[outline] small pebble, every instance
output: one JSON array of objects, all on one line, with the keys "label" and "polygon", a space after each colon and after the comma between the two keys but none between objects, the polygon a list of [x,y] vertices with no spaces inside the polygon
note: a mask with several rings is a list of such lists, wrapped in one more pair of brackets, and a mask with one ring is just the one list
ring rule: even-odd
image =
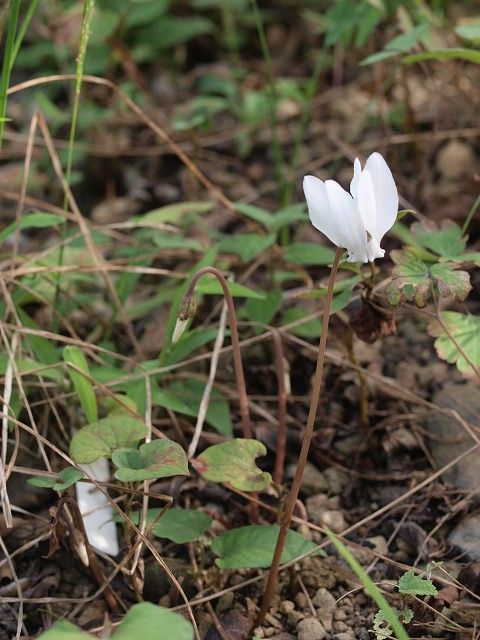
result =
[{"label": "small pebble", "polygon": [[295,604],[293,601],[289,600],[284,600],[280,605],[280,611],[285,614],[287,615],[293,611],[295,610]]},{"label": "small pebble", "polygon": [[298,640],[322,640],[326,637],[327,633],[325,629],[318,619],[310,617],[299,622],[296,628],[298,635]]},{"label": "small pebble", "polygon": [[300,609],[304,609],[308,606],[308,602],[306,597],[304,593],[302,592],[298,592],[295,596],[295,602],[298,608]]}]

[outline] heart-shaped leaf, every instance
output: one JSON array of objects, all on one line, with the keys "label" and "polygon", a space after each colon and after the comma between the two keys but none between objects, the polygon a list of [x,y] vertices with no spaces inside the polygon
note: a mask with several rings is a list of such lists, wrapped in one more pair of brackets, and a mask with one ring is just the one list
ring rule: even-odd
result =
[{"label": "heart-shaped leaf", "polygon": [[439,357],[450,363],[455,363],[460,372],[467,377],[475,374],[474,367],[480,368],[480,317],[451,311],[441,313],[441,318],[445,327],[448,329],[448,334],[437,321],[433,321],[428,328],[430,335],[436,337],[435,346]]},{"label": "heart-shaped leaf", "polygon": [[46,488],[50,488],[57,491],[62,491],[73,485],[76,482],[83,477],[82,473],[79,469],[70,466],[65,468],[58,472],[58,478],[43,476],[34,476],[26,481],[31,485]]},{"label": "heart-shaped leaf", "polygon": [[140,420],[120,411],[116,411],[107,417],[84,427],[74,434],[70,444],[70,455],[77,463],[84,464],[92,463],[101,457],[110,458],[113,451],[122,447],[129,447],[137,443],[147,435],[147,426]]},{"label": "heart-shaped leaf", "polygon": [[427,263],[412,250],[407,249],[402,251],[392,251],[391,256],[396,265],[392,271],[392,281],[386,289],[388,299],[391,305],[395,306],[411,299],[419,309],[427,305],[430,295],[432,285],[436,285],[440,297],[452,297],[457,300],[463,301],[471,290],[470,277],[467,272],[454,269],[450,264],[442,263]]},{"label": "heart-shaped leaf", "polygon": [[61,620],[54,625],[54,626],[43,633],[38,638],[38,640],[93,640],[93,636],[83,631],[75,625],[67,620]]},{"label": "heart-shaped leaf", "polygon": [[[244,568],[270,568],[279,532],[279,525],[250,525],[229,530],[214,539],[211,546],[212,551],[219,557],[216,561],[217,565],[223,569]],[[317,545],[306,539],[301,534],[289,529],[280,562],[285,563],[315,549]],[[323,551],[318,552],[324,555]]]},{"label": "heart-shaped leaf", "polygon": [[[195,509],[170,508],[159,518],[162,509],[156,508],[148,509],[147,516],[147,526],[156,537],[168,539],[178,544],[182,544],[192,541],[197,540],[211,524],[212,518],[205,513]],[[134,524],[138,525],[139,521],[139,512],[133,512],[130,517]],[[151,529],[150,526],[153,521],[157,521]]]},{"label": "heart-shaped leaf", "polygon": [[266,489],[270,484],[272,480],[271,476],[268,472],[264,472],[256,466],[255,461],[256,457],[267,454],[265,446],[259,441],[252,439],[240,439],[235,439],[209,447],[199,456],[192,463],[199,473],[208,480],[229,484],[233,487],[245,491],[261,491]]},{"label": "heart-shaped leaf", "polygon": [[180,445],[168,439],[159,439],[141,445],[139,449],[121,448],[113,452],[112,460],[118,468],[114,477],[123,482],[130,482],[179,475],[189,475],[187,458],[184,451]]},{"label": "heart-shaped leaf", "polygon": [[[193,640],[193,629],[191,625],[182,615],[148,602],[143,602],[132,606],[126,614],[118,627],[109,638],[113,640],[132,640],[132,638],[142,638],[142,640]],[[56,624],[50,629],[40,635],[38,640],[93,640],[93,636],[84,632],[75,625],[65,619]]]},{"label": "heart-shaped leaf", "polygon": [[143,602],[132,606],[124,617],[117,630],[114,632],[112,640],[131,640],[135,638],[140,638],[144,640],[193,640],[193,632],[192,625],[181,615],[167,609],[148,602]]}]

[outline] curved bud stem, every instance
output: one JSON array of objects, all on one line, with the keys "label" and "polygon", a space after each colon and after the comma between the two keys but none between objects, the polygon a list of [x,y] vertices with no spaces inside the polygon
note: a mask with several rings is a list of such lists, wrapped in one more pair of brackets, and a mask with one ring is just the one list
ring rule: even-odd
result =
[{"label": "curved bud stem", "polygon": [[333,297],[333,290],[339,262],[343,249],[337,248],[330,275],[324,309],[322,327],[315,374],[312,387],[312,394],[308,417],[296,470],[289,495],[286,502],[276,546],[266,585],[262,606],[254,626],[261,626],[269,608],[276,584],[282,554],[292,518],[296,501],[301,487],[305,467],[307,460],[313,433],[323,376],[323,371],[331,305]]},{"label": "curved bud stem", "polygon": [[193,315],[195,307],[194,298],[195,287],[199,279],[207,273],[214,275],[217,279],[222,287],[226,304],[231,334],[232,349],[235,373],[239,398],[240,411],[244,438],[252,438],[253,434],[248,403],[245,380],[240,347],[235,309],[232,296],[228,287],[227,281],[221,272],[216,268],[212,266],[207,266],[200,269],[194,275],[191,280],[187,291],[182,300],[178,318],[180,322],[185,321]]}]

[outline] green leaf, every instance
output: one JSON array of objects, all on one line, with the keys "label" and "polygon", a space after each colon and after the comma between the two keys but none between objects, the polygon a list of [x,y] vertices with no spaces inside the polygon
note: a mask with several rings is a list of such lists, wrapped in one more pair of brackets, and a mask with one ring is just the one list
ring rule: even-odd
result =
[{"label": "green leaf", "polygon": [[112,452],[112,460],[118,468],[114,477],[123,482],[132,482],[178,475],[189,475],[187,458],[181,446],[176,442],[166,439],[158,439],[151,442],[142,444],[139,449],[121,448]]},{"label": "green leaf", "polygon": [[452,269],[449,265],[443,264],[435,264],[431,266],[430,271],[432,277],[436,283],[439,293],[441,297],[451,297],[455,300],[461,301],[465,300],[472,288],[468,272],[459,270]]},{"label": "green leaf", "polygon": [[262,471],[255,464],[256,457],[266,455],[267,451],[265,446],[257,440],[237,438],[226,442],[211,446],[195,459],[192,464],[203,477],[214,482],[225,483],[244,491],[263,491],[270,485],[272,480],[270,474]]},{"label": "green leaf", "polygon": [[[39,361],[45,365],[55,364],[59,362],[58,350],[55,345],[54,341],[46,338],[40,335],[24,334],[23,339],[27,346],[30,347],[34,355]],[[21,308],[17,307],[16,311],[20,319],[23,326],[40,331],[40,328],[28,314]]]},{"label": "green leaf", "polygon": [[306,220],[306,205],[303,203],[296,203],[278,210],[273,217],[272,228],[277,230],[286,225],[288,225],[298,221],[302,221]]},{"label": "green leaf", "polygon": [[[112,640],[131,640],[138,637],[144,640],[193,640],[193,629],[190,623],[181,615],[167,609],[148,602],[141,602],[131,607],[111,637]],[[93,640],[93,636],[84,632],[75,625],[65,619],[56,624],[50,629],[39,636],[38,640]]]},{"label": "green leaf", "polygon": [[[216,429],[220,433],[228,438],[233,438],[233,428],[231,418],[229,403],[217,389],[212,389],[210,396],[209,404],[205,418],[206,422]],[[182,411],[184,414],[197,417],[199,408],[205,385],[199,380],[192,378],[172,383],[169,388],[172,393],[176,398],[180,398],[182,403],[187,407],[187,411]]]},{"label": "green leaf", "polygon": [[[218,333],[218,328],[204,328],[202,327],[188,332],[184,333],[178,342],[172,346],[165,358],[164,363],[166,366],[183,360],[190,354],[215,339]],[[249,302],[258,302],[254,300],[249,300]],[[264,304],[262,300],[259,304]],[[226,331],[226,335],[230,334]]]},{"label": "green leaf", "polygon": [[453,338],[454,342],[443,329],[441,325],[435,321],[430,324],[428,328],[429,333],[436,338],[434,345],[440,358],[445,360],[450,363],[455,363],[460,372],[467,376],[471,376],[475,373],[472,367],[464,356],[459,350],[458,346],[463,352],[476,367],[480,367],[480,316],[466,315],[451,311],[447,311],[440,314],[442,321]]},{"label": "green leaf", "polygon": [[269,292],[263,300],[249,299],[246,302],[244,308],[249,320],[255,322],[259,322],[265,324],[269,324],[274,317],[281,306],[283,297],[281,289],[274,289],[273,291]]},{"label": "green leaf", "polygon": [[[183,544],[199,539],[212,522],[212,518],[205,513],[196,509],[170,508],[159,518],[162,509],[158,508],[153,508],[148,510],[147,515],[147,527],[156,537],[168,539],[178,544]],[[130,515],[131,520],[138,526],[140,517],[140,512],[136,511]],[[151,529],[150,525],[157,520]]]},{"label": "green leaf", "polygon": [[26,481],[31,485],[46,488],[50,488],[57,491],[62,491],[71,486],[83,477],[82,473],[79,469],[70,466],[65,468],[58,472],[58,479],[45,476],[34,476]]},{"label": "green leaf", "polygon": [[301,242],[296,242],[289,245],[284,256],[285,261],[303,265],[328,265],[332,263],[334,258],[335,252],[330,248],[317,243]]},{"label": "green leaf", "polygon": [[[317,319],[309,319],[289,329],[289,332],[297,336],[304,338],[318,338],[321,332],[321,322]],[[298,306],[296,307],[291,307],[286,309],[282,315],[282,325],[289,324],[302,319],[307,315],[309,315],[303,307]]]},{"label": "green leaf", "polygon": [[74,434],[70,444],[70,455],[78,464],[86,464],[94,462],[101,457],[111,457],[113,451],[122,447],[129,447],[144,439],[148,430],[144,422],[120,411],[116,411],[112,414],[96,423],[85,426]]},{"label": "green leaf", "polygon": [[[98,411],[95,393],[93,386],[87,376],[89,376],[89,368],[85,357],[82,351],[76,346],[70,345],[63,348],[63,358],[67,365],[73,365],[76,369],[68,366],[68,371],[83,410],[89,423],[93,423],[97,421],[98,417]],[[82,375],[82,372],[87,375]],[[77,371],[78,368],[81,372]]]},{"label": "green leaf", "polygon": [[198,202],[181,202],[164,206],[146,213],[140,216],[135,216],[129,221],[136,226],[143,227],[155,226],[159,224],[169,223],[171,224],[180,222],[183,217],[189,214],[199,214],[209,212],[213,207],[213,202],[207,201],[200,201]]},{"label": "green leaf", "polygon": [[462,38],[474,42],[480,42],[480,20],[472,20],[456,26],[454,30],[457,35]]},{"label": "green leaf", "polygon": [[436,284],[440,296],[445,297],[451,296],[456,300],[463,301],[471,290],[470,277],[467,272],[456,270],[452,266],[441,263],[427,264],[418,256],[414,250],[408,249],[401,251],[391,251],[391,257],[396,265],[392,271],[392,282],[385,288],[390,305],[397,305],[407,300],[413,300],[416,306],[421,308],[427,305],[430,294],[430,290],[432,283]]},{"label": "green leaf", "polygon": [[193,640],[193,629],[190,623],[181,615],[167,609],[148,602],[143,602],[132,606],[126,614],[121,623],[113,635],[112,640],[131,640],[135,638],[141,638],[141,640]]},{"label": "green leaf", "polygon": [[139,30],[137,34],[138,42],[145,42],[152,43],[156,50],[161,51],[183,44],[201,35],[207,34],[213,30],[214,26],[213,22],[205,17],[200,15],[191,15],[187,17],[179,17],[167,14],[160,20]]},{"label": "green leaf", "polygon": [[37,640],[93,640],[93,636],[84,632],[72,623],[66,620],[59,621],[51,628],[40,635]]},{"label": "green leaf", "polygon": [[18,222],[16,221],[6,226],[0,233],[0,244],[2,242],[18,229],[23,230],[34,228],[49,228],[61,224],[65,221],[64,217],[56,214],[39,212],[35,213],[27,214],[21,217]]},{"label": "green leaf", "polygon": [[390,50],[384,50],[377,52],[368,56],[361,61],[360,64],[362,66],[373,64],[380,61],[394,57],[400,54],[400,51]]},{"label": "green leaf", "polygon": [[455,258],[465,249],[466,243],[459,225],[452,221],[448,220],[443,220],[440,228],[436,227],[429,229],[420,223],[416,223],[411,227],[415,238],[420,245],[432,251],[445,258]]},{"label": "green leaf", "polygon": [[202,251],[202,245],[198,240],[186,238],[182,235],[177,235],[170,233],[163,233],[159,231],[154,231],[151,236],[151,238],[156,246],[162,249],[189,249],[197,251]]},{"label": "green leaf", "polygon": [[[53,380],[57,382],[61,382],[63,377],[60,368],[46,368],[48,365],[43,364],[30,358],[15,358],[15,365],[19,373],[23,376],[33,374],[38,375],[44,378]],[[9,357],[7,353],[0,353],[0,375],[4,375],[8,367]]]},{"label": "green leaf", "polygon": [[451,259],[455,261],[456,262],[473,262],[476,266],[480,266],[480,252],[468,252],[466,253]]},{"label": "green leaf", "polygon": [[244,234],[224,235],[220,240],[218,244],[219,251],[225,253],[233,253],[239,255],[243,262],[247,263],[274,243],[276,236],[275,234],[264,235],[255,233],[246,233]]},{"label": "green leaf", "polygon": [[[279,525],[250,525],[229,530],[214,539],[211,546],[212,551],[217,555],[216,564],[223,569],[250,568],[267,568],[271,566],[274,552],[280,529]],[[281,559],[282,563],[288,562],[304,554],[315,550],[317,546],[293,530],[289,529]]]},{"label": "green leaf", "polygon": [[[212,278],[208,278],[201,277],[195,289],[198,294],[223,295],[223,290],[217,279]],[[228,287],[230,292],[233,297],[241,297],[246,298],[265,299],[265,294],[257,292],[245,286],[235,282],[228,282]]]},{"label": "green leaf", "polygon": [[408,595],[423,596],[437,596],[438,591],[430,579],[423,578],[412,570],[410,570],[403,574],[398,581],[398,588],[400,593]]},{"label": "green leaf", "polygon": [[[382,640],[393,635],[393,631],[383,610],[379,610],[375,615],[373,629],[376,636],[376,640]],[[402,623],[407,624],[413,619],[413,611],[408,608],[401,610],[393,608],[392,610]]]},{"label": "green leaf", "polygon": [[387,43],[383,51],[373,54],[362,60],[361,65],[367,65],[409,50],[429,31],[430,27],[429,23],[425,23],[413,28],[407,33],[403,33],[397,36]]},{"label": "green leaf", "polygon": [[440,49],[422,52],[410,55],[402,59],[402,63],[407,64],[429,60],[439,60],[458,59],[480,64],[480,51],[466,48],[443,48],[445,49]]},{"label": "green leaf", "polygon": [[160,406],[185,415],[192,415],[192,410],[187,404],[178,398],[169,391],[165,389],[156,386],[151,389],[152,403],[155,406]]},{"label": "green leaf", "polygon": [[275,222],[273,214],[265,210],[260,208],[253,205],[249,205],[240,203],[235,203],[235,209],[236,211],[261,224],[268,230],[274,229]]}]

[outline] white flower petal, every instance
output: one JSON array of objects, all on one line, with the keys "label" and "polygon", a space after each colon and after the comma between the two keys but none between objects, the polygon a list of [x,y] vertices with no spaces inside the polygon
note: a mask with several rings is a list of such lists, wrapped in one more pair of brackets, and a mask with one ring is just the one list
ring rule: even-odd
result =
[{"label": "white flower petal", "polygon": [[[82,515],[87,536],[91,545],[100,551],[113,556],[119,554],[119,547],[116,524],[113,520],[113,509],[105,495],[93,484],[84,482],[76,482],[77,502]],[[104,483],[110,479],[109,462],[103,457],[93,463],[79,466],[85,471],[87,476]]]},{"label": "white flower petal", "polygon": [[346,248],[349,256],[349,262],[367,261],[366,252],[367,235],[363,223],[356,206],[355,202],[349,194],[336,182],[332,180],[326,180],[325,187],[330,210],[330,227],[335,229],[338,240],[335,244],[340,247]]},{"label": "white flower petal", "polygon": [[[314,227],[323,233],[335,245],[341,247],[345,246],[343,230],[344,224],[345,211],[340,212],[340,216],[336,215],[332,210],[327,191],[326,183],[319,179],[313,176],[305,176],[303,183],[304,191],[308,207],[310,219]],[[343,193],[351,200],[347,193]],[[336,182],[339,189],[343,190]]]},{"label": "white flower petal", "polygon": [[351,181],[350,186],[350,192],[353,198],[357,198],[358,190],[358,181],[362,172],[361,164],[358,158],[355,158],[354,165],[354,174]]},{"label": "white flower petal", "polygon": [[380,153],[376,152],[371,154],[367,160],[363,173],[367,171],[371,178],[376,206],[376,215],[375,228],[370,229],[366,224],[366,229],[380,241],[384,235],[392,226],[395,222],[399,204],[397,189],[391,172],[386,162]]},{"label": "white flower petal", "polygon": [[366,230],[372,235],[378,236],[377,231],[377,205],[373,182],[370,173],[364,169],[359,177],[357,187],[357,196],[356,201],[360,215]]},{"label": "white flower petal", "polygon": [[367,251],[368,261],[373,262],[374,259],[379,258],[383,258],[386,250],[381,249],[379,242],[372,236],[367,243]]}]

